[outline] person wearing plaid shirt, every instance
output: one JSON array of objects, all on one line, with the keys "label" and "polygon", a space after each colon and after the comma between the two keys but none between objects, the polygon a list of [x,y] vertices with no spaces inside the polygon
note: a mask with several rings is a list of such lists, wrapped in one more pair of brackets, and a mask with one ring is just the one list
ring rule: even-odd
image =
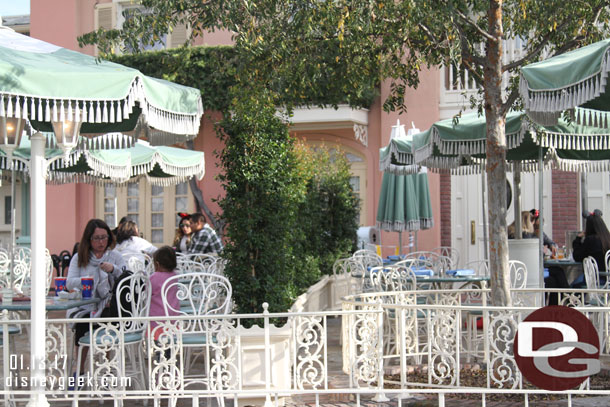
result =
[{"label": "person wearing plaid shirt", "polygon": [[193,213],[191,216],[191,221],[193,232],[191,239],[190,245],[188,249],[188,253],[219,253],[223,250],[223,246],[222,242],[216,233],[206,222],[205,216],[200,213]]}]

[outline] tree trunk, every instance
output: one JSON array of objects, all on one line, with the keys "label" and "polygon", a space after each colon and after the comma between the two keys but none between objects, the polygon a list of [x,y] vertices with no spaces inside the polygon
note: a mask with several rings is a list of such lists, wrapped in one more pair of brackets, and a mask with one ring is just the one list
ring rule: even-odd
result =
[{"label": "tree trunk", "polygon": [[486,65],[484,69],[485,93],[485,109],[487,125],[487,153],[488,201],[489,233],[489,260],[491,283],[491,300],[493,305],[500,306],[511,306],[510,279],[508,267],[508,251],[506,209],[506,151],[505,118],[506,114],[503,110],[502,79],[502,0],[490,0],[490,5],[488,13],[489,23],[489,32],[493,38],[487,40],[487,54]]},{"label": "tree trunk", "polygon": [[[203,212],[207,217],[209,222],[215,230],[221,239],[224,235],[224,222],[223,222],[216,218],[205,202],[203,196],[202,192],[198,185],[197,180],[193,176],[189,181],[189,185],[192,193],[195,200],[196,208],[196,212]],[[190,140],[185,143],[190,150],[194,150],[194,144],[192,140]]]}]

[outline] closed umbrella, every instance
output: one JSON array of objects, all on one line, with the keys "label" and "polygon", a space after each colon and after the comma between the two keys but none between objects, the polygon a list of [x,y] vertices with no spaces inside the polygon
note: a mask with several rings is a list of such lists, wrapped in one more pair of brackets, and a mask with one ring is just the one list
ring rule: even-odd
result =
[{"label": "closed umbrella", "polygon": [[[412,162],[411,143],[413,139],[405,134],[404,127],[399,122],[393,127],[389,145],[380,150],[380,167],[385,168],[391,167],[394,171],[384,171],[378,205],[376,221],[376,226],[384,231],[399,232],[399,255],[402,248],[402,231],[416,232],[421,229],[427,229],[433,227],[431,204],[428,185],[427,172],[417,173],[420,167],[413,165],[407,166],[398,164],[398,161]],[[392,164],[392,155],[400,155],[400,160],[396,160],[396,164]]]},{"label": "closed umbrella", "polygon": [[[203,113],[200,91],[195,89],[148,77],[136,70],[66,49],[26,36],[20,35],[2,26],[0,33],[0,146],[7,153],[19,145],[15,142],[21,134],[20,129],[25,120],[29,120],[36,131],[54,131],[59,139],[59,146],[67,152],[75,146],[77,133],[101,134],[111,132],[131,132],[140,123],[139,134],[174,142],[193,138],[198,132],[200,120]],[[44,384],[45,336],[45,268],[46,202],[45,179],[49,164],[43,159],[45,138],[41,133],[31,135],[31,156],[29,172],[31,177],[32,249],[31,261],[32,269],[31,360],[31,397],[28,406],[47,406]],[[122,139],[120,146],[131,143],[133,139]],[[102,148],[117,147],[105,144]]]}]

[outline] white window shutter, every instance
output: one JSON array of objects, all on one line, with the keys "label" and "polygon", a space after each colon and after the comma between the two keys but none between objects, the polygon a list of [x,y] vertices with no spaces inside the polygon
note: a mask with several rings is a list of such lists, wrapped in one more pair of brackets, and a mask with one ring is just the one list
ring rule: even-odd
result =
[{"label": "white window shutter", "polygon": [[[116,22],[116,15],[114,5],[113,3],[106,3],[104,4],[99,4],[95,7],[94,12],[94,27],[96,30],[100,28],[107,30],[115,28]],[[95,52],[96,56],[99,53],[96,46]]]},{"label": "white window shutter", "polygon": [[170,47],[175,48],[180,46],[186,43],[187,39],[188,31],[187,27],[185,23],[180,23],[175,26],[171,33],[170,38]]}]

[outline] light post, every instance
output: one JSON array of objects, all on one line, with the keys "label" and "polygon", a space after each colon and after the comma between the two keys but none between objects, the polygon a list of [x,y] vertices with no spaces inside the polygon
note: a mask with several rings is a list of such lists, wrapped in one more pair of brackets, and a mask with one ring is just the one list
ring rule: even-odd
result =
[{"label": "light post", "polygon": [[[45,407],[49,406],[45,393],[45,375],[46,351],[45,347],[46,333],[45,319],[46,285],[46,267],[45,260],[46,238],[46,176],[49,164],[57,159],[67,160],[70,152],[76,145],[78,138],[81,122],[73,119],[52,122],[58,145],[65,155],[49,160],[45,160],[45,147],[46,139],[39,131],[30,136],[31,146],[31,157],[29,162],[24,162],[29,166],[31,182],[31,197],[30,206],[32,226],[31,233],[31,308],[30,351],[30,387],[32,394],[27,407]],[[19,146],[25,123],[25,119],[17,119],[0,117],[0,148],[7,153],[10,165],[15,158],[11,155],[15,148]],[[61,117],[69,117],[62,113]]]}]

